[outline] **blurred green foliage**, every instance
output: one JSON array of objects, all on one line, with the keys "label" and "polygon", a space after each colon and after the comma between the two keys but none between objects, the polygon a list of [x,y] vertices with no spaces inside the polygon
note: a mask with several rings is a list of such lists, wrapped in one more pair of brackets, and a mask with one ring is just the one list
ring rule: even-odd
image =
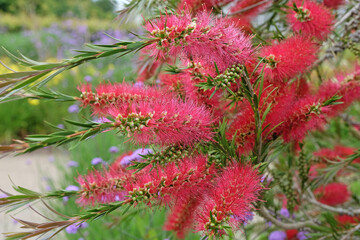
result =
[{"label": "blurred green foliage", "polygon": [[110,0],[95,0],[97,1],[89,0],[45,0],[0,0],[0,11],[9,13],[14,14],[24,13],[37,15],[44,16],[67,17],[88,18],[102,18],[111,19],[115,16],[114,12],[115,8],[115,3]]}]

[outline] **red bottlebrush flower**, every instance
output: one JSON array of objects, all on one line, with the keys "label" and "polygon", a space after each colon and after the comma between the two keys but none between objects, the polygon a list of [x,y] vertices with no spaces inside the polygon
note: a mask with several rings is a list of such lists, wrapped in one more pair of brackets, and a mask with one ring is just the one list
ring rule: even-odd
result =
[{"label": "red bottlebrush flower", "polygon": [[250,166],[243,166],[238,163],[233,163],[224,170],[218,178],[214,179],[214,186],[209,189],[209,193],[205,198],[198,212],[196,219],[197,224],[196,229],[198,231],[203,231],[207,234],[212,235],[219,233],[222,225],[228,223],[233,226],[237,226],[239,222],[246,222],[252,207],[252,203],[258,200],[259,194],[262,188],[260,184],[261,179],[257,171]]},{"label": "red bottlebrush flower", "polygon": [[222,18],[212,18],[209,13],[203,12],[196,15],[194,20],[188,12],[181,16],[173,15],[162,16],[159,20],[146,24],[146,29],[150,32],[151,44],[145,48],[158,59],[164,59],[168,56],[179,56],[186,59],[190,57],[196,62],[200,62],[205,65],[212,66],[216,63],[220,71],[224,71],[229,66],[236,63],[243,63],[250,57],[253,51],[250,40],[245,34]]},{"label": "red bottlebrush flower", "polygon": [[291,6],[294,4],[297,6],[289,13],[287,17],[288,21],[291,25],[293,30],[296,32],[302,31],[301,32],[304,36],[315,37],[321,40],[325,39],[331,31],[332,26],[334,18],[330,11],[324,6],[313,1],[309,0],[301,1],[302,0],[292,1]]},{"label": "red bottlebrush flower", "polygon": [[326,160],[332,160],[330,161],[339,160],[345,158],[355,153],[357,149],[355,148],[338,145],[334,147],[334,149],[327,148],[323,148],[315,152],[314,151],[314,156],[316,156]]},{"label": "red bottlebrush flower", "polygon": [[109,115],[116,119],[115,126],[119,128],[139,144],[158,144],[162,145],[183,144],[191,144],[198,141],[209,141],[212,135],[211,127],[212,121],[210,114],[203,106],[199,106],[190,101],[183,102],[178,100],[162,98],[155,101],[142,101],[128,106],[118,105],[108,110]]},{"label": "red bottlebrush flower", "polygon": [[337,95],[343,97],[338,101],[343,103],[332,106],[326,114],[331,117],[335,116],[342,112],[354,102],[360,100],[360,80],[359,82],[360,76],[360,67],[357,65],[355,71],[345,75],[341,75],[337,76],[337,81],[329,81],[324,84],[320,86],[317,96],[322,99],[326,99],[332,96]]},{"label": "red bottlebrush flower", "polygon": [[236,133],[237,134],[236,139],[236,143],[238,147],[238,151],[240,154],[247,153],[252,150],[254,146],[255,138],[255,126],[256,128],[254,114],[252,108],[248,105],[246,105],[245,109],[240,113],[239,113],[230,125],[229,129],[226,133],[227,137],[230,141],[232,139],[234,134]]},{"label": "red bottlebrush flower", "polygon": [[[277,120],[280,122],[272,122],[273,127],[280,123],[282,124],[277,128],[274,131],[275,134],[282,136],[285,142],[294,141],[300,141],[303,139],[307,132],[320,126],[325,122],[324,117],[321,113],[323,108],[321,106],[322,103],[316,98],[312,97],[306,97],[308,98],[300,99],[292,103],[292,106],[288,110],[282,117]],[[276,115],[276,110],[272,113]]]},{"label": "red bottlebrush flower", "polygon": [[335,215],[335,218],[342,226],[358,224],[360,221],[360,216],[341,215],[337,215],[336,217]]},{"label": "red bottlebrush flower", "polygon": [[178,5],[178,9],[181,10],[188,9],[195,12],[199,10],[206,10],[210,11],[213,8],[214,4],[212,0],[182,0]]},{"label": "red bottlebrush flower", "polygon": [[[357,149],[352,147],[348,147],[340,145],[338,145],[333,148],[335,149],[328,148],[324,148],[320,149],[312,154],[315,156],[325,161],[339,161],[343,160],[356,152]],[[358,163],[360,162],[360,158],[358,158],[353,161],[353,162]]]},{"label": "red bottlebrush flower", "polygon": [[215,7],[219,6],[220,4],[223,5],[224,5],[234,0],[183,0],[179,3],[178,8],[179,10],[190,9],[188,10],[194,11],[205,10],[210,11]]},{"label": "red bottlebrush flower", "polygon": [[[206,166],[207,159],[201,155],[196,157],[179,160],[178,164],[170,163],[158,171],[150,171],[151,166],[142,170],[142,171],[134,174],[134,171],[127,171],[117,164],[112,165],[109,170],[103,172],[95,171],[83,176],[79,176],[77,180],[81,187],[81,197],[76,201],[82,205],[100,203],[106,203],[125,200],[135,202],[142,200],[149,201],[152,199],[157,199],[165,203],[169,203],[174,200],[187,196],[183,193],[195,194],[208,185],[214,173],[214,168]],[[132,195],[130,199],[124,196]],[[148,189],[144,192],[140,193],[143,189]]]},{"label": "red bottlebrush flower", "polygon": [[340,6],[344,4],[345,1],[343,0],[324,0],[323,3],[325,6],[330,8],[335,9],[339,8]]},{"label": "red bottlebrush flower", "polygon": [[318,48],[313,42],[308,39],[298,36],[294,36],[282,41],[279,43],[264,47],[261,51],[260,54],[261,57],[265,57],[265,63],[264,74],[266,78],[275,83],[283,82],[292,78],[299,74],[304,73],[308,67],[312,65],[316,59],[316,53]]},{"label": "red bottlebrush flower", "polygon": [[286,232],[287,240],[297,240],[298,238],[297,239],[298,230],[296,229],[292,229],[290,230],[286,230]]},{"label": "red bottlebrush flower", "polygon": [[96,93],[92,92],[90,85],[83,85],[78,89],[82,92],[80,100],[84,106],[91,105],[95,114],[106,114],[110,108],[119,104],[123,105],[128,106],[135,102],[142,101],[147,101],[167,97],[172,97],[170,94],[165,92],[158,88],[153,87],[149,87],[133,86],[128,84],[122,83],[108,84],[101,84],[96,87]]},{"label": "red bottlebrush flower", "polygon": [[239,29],[243,30],[246,34],[252,34],[252,27],[251,23],[250,18],[245,17],[241,16],[242,17],[238,17],[234,16],[236,17],[231,17],[227,18],[228,23],[229,22]]},{"label": "red bottlebrush flower", "polygon": [[170,213],[167,218],[167,221],[164,226],[164,229],[168,231],[175,231],[178,238],[184,238],[187,232],[193,225],[195,213],[199,203],[198,199],[191,195],[187,195],[189,197],[181,198],[175,202]]},{"label": "red bottlebrush flower", "polygon": [[105,171],[102,173],[96,170],[87,174],[88,175],[80,176],[78,177],[77,181],[81,187],[81,196],[77,200],[78,204],[85,205],[99,203],[108,203],[123,200],[126,192],[122,185],[126,182],[131,180],[133,171],[127,171],[122,168],[117,164],[113,164],[115,165],[110,166],[109,170]]},{"label": "red bottlebrush flower", "polygon": [[[241,0],[243,1],[238,1],[235,5],[230,8],[230,13],[235,14],[239,17],[243,17],[246,18],[251,19],[257,15],[267,6],[269,5],[269,2],[267,2],[261,3],[261,0]],[[250,8],[240,13],[236,13],[247,8]]]},{"label": "red bottlebrush flower", "polygon": [[196,194],[201,191],[210,184],[210,181],[213,177],[215,170],[213,166],[208,167],[206,166],[207,160],[205,157],[201,156],[190,158],[186,158],[180,161],[176,164],[172,162],[168,164],[160,170],[156,171],[142,171],[142,175],[136,177],[134,181],[125,182],[124,187],[128,192],[128,194],[132,203],[136,203],[140,201],[144,201],[150,203],[151,199],[156,199],[159,203],[168,204],[187,196],[190,194]]},{"label": "red bottlebrush flower", "polygon": [[351,195],[346,185],[342,183],[331,183],[324,186],[326,187],[322,186],[316,189],[314,192],[319,202],[331,206],[342,204],[348,201]]},{"label": "red bottlebrush flower", "polygon": [[326,168],[327,165],[324,163],[318,163],[313,165],[312,165],[309,170],[309,179],[311,179],[311,180],[319,176],[319,170]]}]

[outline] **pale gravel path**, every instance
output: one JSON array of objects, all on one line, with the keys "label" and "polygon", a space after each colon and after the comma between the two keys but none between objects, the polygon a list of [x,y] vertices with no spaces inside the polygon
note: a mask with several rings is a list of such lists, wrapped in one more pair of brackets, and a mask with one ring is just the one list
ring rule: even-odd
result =
[{"label": "pale gravel path", "polygon": [[[53,161],[55,157],[57,161],[61,161],[65,163],[67,160],[66,154],[58,152],[54,153],[49,150],[40,150],[33,153],[16,156],[7,156],[3,158],[0,158],[0,188],[10,193],[16,193],[12,188],[12,184],[9,178],[17,185],[36,191],[43,192],[46,187],[46,179],[43,178],[45,174],[55,180],[58,178],[58,173],[55,165]],[[19,228],[19,224],[14,223],[10,216],[0,212],[0,239],[4,239],[1,233],[7,232],[11,232],[20,230],[25,231]],[[36,214],[32,211],[28,209],[17,214],[17,211],[14,212],[15,216],[26,220],[35,221],[44,221],[44,219]],[[42,205],[40,208],[43,209]]]}]

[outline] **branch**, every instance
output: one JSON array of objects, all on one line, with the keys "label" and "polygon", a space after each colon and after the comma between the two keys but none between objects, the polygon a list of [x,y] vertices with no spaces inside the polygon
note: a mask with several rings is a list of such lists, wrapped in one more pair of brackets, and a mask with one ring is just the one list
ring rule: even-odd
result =
[{"label": "branch", "polygon": [[338,207],[334,207],[327,205],[323,204],[315,199],[314,195],[313,194],[310,189],[307,190],[308,196],[309,197],[305,199],[309,201],[309,202],[325,210],[336,213],[350,215],[350,216],[359,215],[360,213],[360,209],[353,210],[351,209],[346,209]]},{"label": "branch", "polygon": [[267,220],[272,222],[273,223],[277,226],[281,228],[289,230],[292,229],[296,229],[314,226],[316,226],[315,222],[309,221],[293,223],[285,223],[281,221],[278,220],[270,214],[264,206],[261,206],[258,210],[258,211],[260,214],[262,216]]},{"label": "branch", "polygon": [[341,240],[345,240],[350,239],[351,235],[357,231],[360,230],[360,224],[359,224],[352,229],[345,235],[341,238]]},{"label": "branch", "polygon": [[264,0],[259,2],[244,8],[239,10],[239,11],[234,12],[227,14],[228,16],[232,16],[245,12],[254,8],[267,2],[273,1],[271,0]]},{"label": "branch", "polygon": [[341,18],[334,26],[334,28],[336,28],[350,17],[352,17],[350,16],[354,13],[356,13],[354,14],[359,13],[360,9],[360,2],[356,5]]}]

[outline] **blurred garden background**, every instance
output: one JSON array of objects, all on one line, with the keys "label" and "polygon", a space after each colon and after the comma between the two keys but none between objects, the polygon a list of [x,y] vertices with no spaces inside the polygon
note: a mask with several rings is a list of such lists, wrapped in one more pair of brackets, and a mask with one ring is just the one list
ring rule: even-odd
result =
[{"label": "blurred garden background", "polygon": [[[9,58],[6,51],[22,55],[41,62],[56,62],[74,55],[74,50],[85,48],[84,43],[111,44],[117,39],[126,40],[136,38],[136,33],[143,31],[137,19],[120,20],[117,16],[117,10],[121,9],[122,1],[105,0],[0,0],[0,47],[0,64],[0,74],[24,69]],[[10,193],[12,183],[38,191],[49,191],[53,189],[62,189],[73,190],[78,188],[75,179],[79,174],[86,174],[91,168],[100,169],[110,164],[122,155],[136,150],[140,146],[131,146],[113,132],[108,132],[90,139],[84,144],[72,145],[69,150],[48,148],[31,154],[14,157],[10,155],[0,159],[0,181]],[[70,102],[41,101],[37,99],[27,98],[14,101],[5,102],[0,105],[0,144],[11,144],[14,139],[21,139],[30,134],[49,134],[57,128],[72,128],[64,120],[81,121],[85,119],[96,121],[86,109],[81,109],[78,103]],[[166,215],[163,209],[152,210],[141,205],[124,214],[118,212],[78,229],[68,229],[54,239],[96,240],[101,239],[175,239],[172,232],[163,231],[163,225]],[[80,96],[77,86],[86,83],[97,85],[102,82],[136,82],[137,58],[130,54],[121,58],[111,57],[92,61],[58,75],[44,87],[73,96]],[[360,106],[358,102],[348,109],[346,114],[331,121],[326,131],[309,133],[307,149],[312,152],[318,149],[339,144],[359,148],[359,119]],[[80,212],[80,207],[71,199],[64,198],[60,201],[54,201],[51,206],[60,212],[66,214]],[[10,220],[2,214],[0,218],[0,232],[13,231],[20,226],[18,222]],[[351,70],[355,57],[345,51],[344,58],[337,63],[336,69]],[[36,212],[25,213],[16,211],[11,215],[33,220],[41,218]],[[356,201],[360,202],[360,182],[350,180],[350,187],[356,197]],[[324,65],[323,72],[327,77],[334,75],[334,69]],[[268,232],[257,233],[257,239],[268,239]],[[189,234],[185,239],[201,239],[199,234]],[[34,206],[38,210],[50,212],[41,204]],[[355,131],[350,125],[356,125]],[[271,225],[264,230],[270,230]],[[319,74],[313,71],[313,75]]]},{"label": "blurred garden background", "polygon": [[[121,6],[121,1],[101,0],[0,0],[0,45],[7,50],[0,49],[0,61],[10,69],[0,65],[0,74],[23,69],[9,58],[5,51],[26,56],[37,61],[54,62],[74,55],[73,50],[84,48],[84,43],[107,44],[114,42],[110,36],[123,40],[130,39],[135,36],[128,31],[140,31],[134,20],[125,22],[118,21],[116,12]],[[92,139],[70,151],[49,149],[41,150],[29,155],[24,155],[16,157],[8,156],[1,158],[0,179],[5,190],[11,192],[12,181],[17,185],[40,191],[55,189],[76,188],[75,179],[79,173],[83,174],[92,168],[100,168],[112,162],[123,153],[133,150],[113,133],[109,132]],[[78,120],[82,117],[91,119],[91,115],[87,111],[79,114],[79,106],[73,103],[44,101],[29,98],[20,100],[2,103],[0,109],[1,120],[0,125],[0,144],[10,144],[13,139],[22,139],[29,134],[43,134],[52,132],[54,127],[63,128],[65,123],[63,119]],[[170,237],[170,232],[162,231],[162,224],[165,218],[165,214],[161,209],[155,213],[140,207],[119,218],[115,215],[102,219],[102,224],[98,222],[77,230],[69,229],[55,239],[164,239]],[[61,74],[51,81],[46,87],[74,96],[78,95],[77,86],[84,83],[91,83],[95,85],[104,81],[116,82],[125,81],[134,82],[135,76],[132,70],[136,63],[130,55],[120,59],[110,58],[98,62],[94,61]],[[80,210],[72,199],[63,199],[62,202],[54,202],[52,207],[64,213],[73,213]],[[0,216],[0,232],[14,231],[20,226],[16,221],[9,220],[10,216]],[[13,212],[14,217],[23,216],[27,219],[36,220],[43,220],[36,212]],[[133,216],[136,211],[144,211],[139,215]],[[44,212],[44,206],[34,206],[40,209]]]}]

